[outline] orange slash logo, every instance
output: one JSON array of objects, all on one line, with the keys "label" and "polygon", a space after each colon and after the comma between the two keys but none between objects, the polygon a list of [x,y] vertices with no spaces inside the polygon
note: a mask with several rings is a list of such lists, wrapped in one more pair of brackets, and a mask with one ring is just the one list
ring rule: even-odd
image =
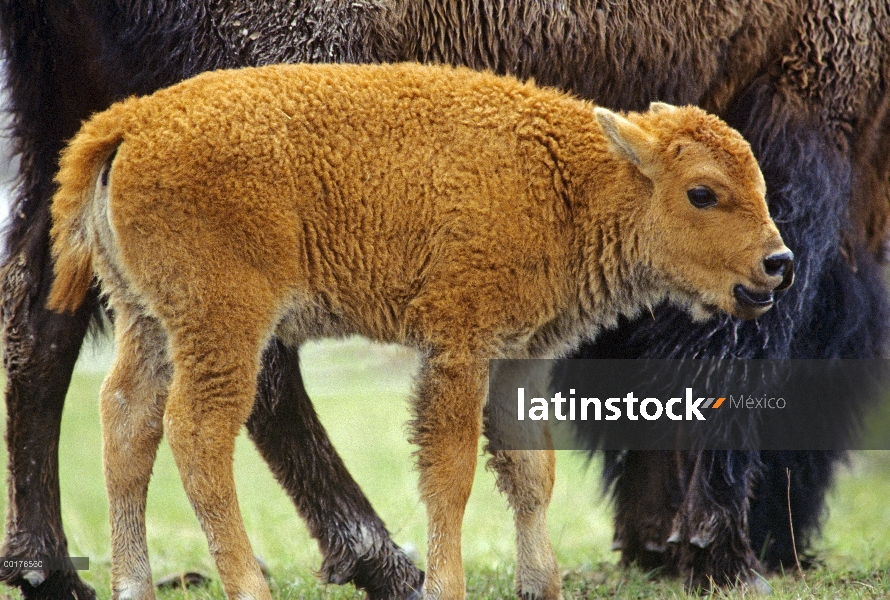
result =
[{"label": "orange slash logo", "polygon": [[703,408],[710,408],[715,409],[719,408],[726,399],[724,396],[719,398],[708,398]]}]

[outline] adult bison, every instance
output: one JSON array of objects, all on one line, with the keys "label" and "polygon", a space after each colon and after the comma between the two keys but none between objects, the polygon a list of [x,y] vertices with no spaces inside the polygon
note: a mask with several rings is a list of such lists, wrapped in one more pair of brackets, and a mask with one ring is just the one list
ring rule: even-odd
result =
[{"label": "adult bison", "polygon": [[[21,174],[2,269],[2,311],[10,473],[5,555],[66,555],[59,505],[57,446],[62,405],[75,358],[89,326],[102,311],[95,291],[74,316],[51,315],[44,307],[52,272],[48,250],[48,209],[58,152],[86,116],[129,94],[146,93],[207,69],[288,61],[436,61],[490,69],[569,89],[611,108],[641,109],[652,100],[699,104],[722,115],[749,139],[767,180],[771,211],[797,259],[797,282],[768,315],[749,323],[724,318],[697,325],[664,306],[655,318],[628,323],[582,352],[589,356],[869,357],[882,354],[887,338],[887,302],[879,265],[887,225],[890,160],[890,8],[884,0],[731,0],[717,4],[640,0],[616,3],[545,0],[279,0],[267,2],[190,0],[0,0],[0,21]],[[616,499],[616,542],[625,560],[664,565],[698,582],[749,580],[762,547],[767,567],[791,560],[785,469],[790,468],[790,500],[799,551],[815,530],[837,455],[832,453],[701,453],[679,456],[633,452],[608,457],[606,475]],[[275,343],[268,350],[249,433],[308,523],[323,552],[322,577],[335,582],[352,581],[374,597],[405,596],[423,577],[396,547],[334,452],[303,390],[296,354]],[[90,597],[93,593],[72,572],[6,571],[2,578],[32,598]],[[369,548],[359,537],[369,530],[378,542]]]}]

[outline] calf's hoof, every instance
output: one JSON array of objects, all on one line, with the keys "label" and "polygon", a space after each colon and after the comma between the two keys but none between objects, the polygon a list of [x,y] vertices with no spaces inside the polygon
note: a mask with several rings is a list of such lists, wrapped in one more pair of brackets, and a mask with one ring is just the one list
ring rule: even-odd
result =
[{"label": "calf's hoof", "polygon": [[522,600],[559,600],[561,597],[561,577],[558,569],[554,569],[532,573],[526,569],[521,575],[517,572],[516,585],[516,596]]}]

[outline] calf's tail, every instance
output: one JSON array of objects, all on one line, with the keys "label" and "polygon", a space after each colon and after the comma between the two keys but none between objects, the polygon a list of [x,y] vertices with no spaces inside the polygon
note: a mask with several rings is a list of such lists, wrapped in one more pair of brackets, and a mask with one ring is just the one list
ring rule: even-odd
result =
[{"label": "calf's tail", "polygon": [[70,142],[60,157],[60,168],[56,178],[58,189],[53,198],[51,209],[52,223],[51,238],[55,277],[47,302],[47,308],[57,312],[73,312],[81,306],[93,281],[92,256],[87,228],[89,208],[100,186],[107,186],[111,162],[118,147],[123,140],[129,112],[127,107],[135,99],[115,105],[88,120]]}]

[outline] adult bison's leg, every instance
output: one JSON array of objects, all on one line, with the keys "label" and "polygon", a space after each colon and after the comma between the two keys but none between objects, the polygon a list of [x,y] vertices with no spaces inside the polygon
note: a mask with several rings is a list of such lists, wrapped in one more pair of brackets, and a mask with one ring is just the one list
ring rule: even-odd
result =
[{"label": "adult bison's leg", "polygon": [[621,454],[607,451],[605,460],[606,478],[613,487],[613,497],[615,516],[615,527],[613,549],[621,551],[623,565],[636,564],[646,571],[667,568],[669,575],[671,566],[665,559],[674,518],[682,500],[686,482],[683,476],[688,462],[682,454],[669,452],[647,451]]},{"label": "adult bison's leg", "polygon": [[[53,271],[32,247],[8,258],[1,275],[2,295],[3,357],[7,375],[6,383],[8,468],[9,472],[6,529],[2,555],[28,557],[66,557],[68,553],[61,517],[58,464],[58,444],[62,409],[72,370],[87,328],[90,312],[95,309],[95,295],[73,316],[50,313],[43,307]],[[62,571],[0,569],[0,579],[20,588],[26,599],[94,598],[94,592],[81,581],[74,570]],[[32,230],[37,245],[44,243],[46,230]]]},{"label": "adult bison's leg", "polygon": [[[864,359],[884,356],[890,336],[890,312],[884,268],[865,246],[860,226],[850,222],[853,202],[885,203],[887,198],[873,189],[857,190],[863,197],[855,197],[851,183],[850,165],[841,152],[845,123],[835,128],[817,110],[809,120],[788,117],[790,110],[777,99],[788,91],[766,85],[755,85],[736,102],[731,120],[750,139],[770,188],[787,216],[787,227],[811,262],[813,275],[800,282],[813,288],[804,310],[786,313],[785,319],[798,318],[787,356],[794,358],[835,359]],[[756,479],[749,509],[750,542],[767,569],[790,568],[809,547],[810,541],[818,532],[827,493],[837,466],[846,454],[839,449],[830,451],[761,452],[761,473]],[[770,112],[786,115],[782,139],[774,139],[779,134],[765,132],[772,126]],[[860,407],[850,406],[848,423],[836,423],[837,427],[853,429]]]},{"label": "adult bison's leg", "polygon": [[758,561],[752,550],[748,537],[747,513],[750,491],[758,471],[758,457],[756,452],[720,451],[716,452],[686,453],[691,469],[683,502],[675,516],[669,544],[669,562],[679,567],[686,586],[693,589],[708,589],[713,585],[752,585],[756,588],[768,587],[757,575]]},{"label": "adult bison's leg", "polygon": [[300,372],[297,352],[274,341],[266,350],[257,399],[247,425],[250,435],[281,485],[285,488],[306,521],[312,536],[318,541],[323,557],[321,575],[327,581],[340,584],[350,582],[366,590],[370,598],[410,598],[422,587],[423,575],[391,540],[385,526],[347,470],[326,434],[305,391]]},{"label": "adult bison's leg", "polygon": [[[750,534],[752,546],[768,569],[793,568],[798,560],[805,563],[805,552],[813,535],[818,532],[827,492],[831,485],[836,468],[845,455],[841,450],[823,451],[761,452],[762,474],[755,484],[749,515]],[[811,346],[798,351],[805,356],[858,359],[880,357],[884,351],[890,321],[882,267],[870,253],[861,250],[853,259],[857,267],[854,271],[843,257],[837,257],[827,270],[820,285],[821,300],[811,321],[810,330],[819,334],[800,340]],[[853,414],[857,407],[850,407]]]},{"label": "adult bison's leg", "polygon": [[801,554],[809,547],[811,535],[818,531],[826,494],[832,482],[834,470],[844,453],[837,451],[762,452],[763,471],[761,477],[756,481],[748,517],[751,542],[754,551],[763,557],[764,566],[770,570],[793,570],[798,562],[806,563],[806,556]]},{"label": "adult bison's leg", "polygon": [[[58,442],[61,413],[72,370],[92,312],[96,312],[97,300],[92,295],[75,316],[48,313],[43,306],[53,276],[48,243],[49,207],[58,155],[66,140],[76,132],[82,119],[103,105],[102,92],[90,67],[96,38],[74,1],[66,0],[21,0],[0,3],[0,42],[4,56],[8,107],[13,119],[11,140],[20,162],[20,185],[12,206],[0,276],[0,312],[6,372],[7,431],[6,438],[9,454],[8,505],[3,555],[66,556],[67,548],[60,512],[58,465]],[[94,593],[72,571],[23,571],[0,570],[0,580],[19,586],[26,598],[94,598]]]},{"label": "adult bison's leg", "polygon": [[604,477],[606,484],[611,486],[615,507],[615,548],[622,550],[622,564],[635,564],[645,569],[662,568],[667,575],[681,574],[687,587],[708,589],[712,584],[721,585],[743,584],[763,587],[758,577],[759,563],[749,541],[747,516],[750,491],[759,471],[757,453],[740,451],[706,452],[631,451],[606,454]]}]

